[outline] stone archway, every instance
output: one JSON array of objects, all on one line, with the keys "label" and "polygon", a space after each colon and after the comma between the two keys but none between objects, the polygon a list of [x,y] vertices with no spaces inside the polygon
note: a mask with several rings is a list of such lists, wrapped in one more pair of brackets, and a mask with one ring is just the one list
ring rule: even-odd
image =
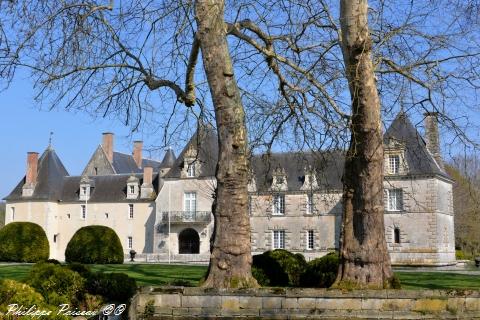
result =
[{"label": "stone archway", "polygon": [[187,228],[180,232],[179,237],[178,235],[179,249],[179,254],[198,254],[199,252],[200,245],[200,241],[198,233],[194,229],[190,228]]}]

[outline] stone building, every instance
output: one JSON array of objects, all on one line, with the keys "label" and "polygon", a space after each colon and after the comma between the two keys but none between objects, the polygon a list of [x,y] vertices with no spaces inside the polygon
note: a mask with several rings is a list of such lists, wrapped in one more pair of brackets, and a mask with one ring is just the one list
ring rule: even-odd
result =
[{"label": "stone building", "polygon": [[[136,141],[131,155],[114,152],[114,135],[107,132],[80,176],[70,176],[53,149],[49,146],[39,159],[37,153],[28,153],[26,175],[6,198],[7,204],[6,224],[15,221],[29,221],[37,223],[45,229],[50,243],[51,257],[62,261],[67,243],[79,228],[88,225],[103,225],[113,228],[120,238],[126,255],[133,248],[138,254],[138,258],[147,261],[187,261],[208,262],[213,223],[211,208],[216,184],[215,173],[218,152],[217,137],[213,129],[201,126],[176,159],[172,149],[167,151],[162,161],[142,158],[142,142]],[[249,212],[251,219],[251,240],[253,254],[279,248],[301,253],[308,259],[318,257],[338,248],[342,209],[342,177],[344,156],[340,151],[317,153],[283,153],[253,156],[251,160],[251,180],[249,184]],[[440,154],[438,129],[435,114],[426,114],[426,141],[422,138],[404,114],[400,112],[384,135],[385,155],[385,223],[386,239],[393,264],[426,265],[445,265],[455,263],[452,193],[452,181],[445,172]]]}]

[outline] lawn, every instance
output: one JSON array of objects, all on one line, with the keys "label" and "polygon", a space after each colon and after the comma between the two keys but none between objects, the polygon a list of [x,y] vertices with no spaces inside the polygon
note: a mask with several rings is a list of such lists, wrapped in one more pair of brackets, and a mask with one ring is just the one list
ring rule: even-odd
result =
[{"label": "lawn", "polygon": [[[156,286],[172,283],[176,280],[182,280],[187,281],[194,285],[205,275],[206,270],[206,266],[175,265],[157,264],[123,264],[121,265],[96,265],[92,266],[92,271],[113,272],[123,272],[136,279],[137,283],[141,286],[151,285]],[[476,275],[469,275],[444,272],[395,272],[400,279],[403,289],[415,290],[430,289],[467,289],[480,290],[480,276]],[[7,278],[21,281],[26,279],[31,268],[31,265],[24,264],[10,265],[0,265],[0,278]]]}]

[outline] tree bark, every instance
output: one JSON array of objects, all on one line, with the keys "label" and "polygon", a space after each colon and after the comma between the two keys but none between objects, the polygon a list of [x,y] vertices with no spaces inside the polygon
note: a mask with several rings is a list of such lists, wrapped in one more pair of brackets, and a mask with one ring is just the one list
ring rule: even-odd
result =
[{"label": "tree bark", "polygon": [[251,274],[251,267],[252,261],[250,239],[250,222],[247,209],[248,203],[248,175],[247,136],[244,111],[235,78],[226,38],[226,26],[224,22],[224,0],[197,0],[195,9],[198,32],[204,67],[213,101],[215,111],[218,134],[219,152],[218,162],[216,170],[217,190],[212,210],[214,215],[215,230],[212,241],[210,263],[207,278],[203,285],[204,287],[227,288],[240,288],[259,286]]},{"label": "tree bark", "polygon": [[390,281],[393,275],[385,239],[384,224],[383,160],[383,144],[381,124],[380,104],[371,56],[371,49],[372,45],[368,27],[368,5],[366,0],[341,0],[340,16],[341,30],[341,41],[352,105],[351,132],[351,142],[346,156],[344,176],[342,236],[340,246],[340,254],[341,262],[335,286],[339,287],[378,288],[390,287]]}]

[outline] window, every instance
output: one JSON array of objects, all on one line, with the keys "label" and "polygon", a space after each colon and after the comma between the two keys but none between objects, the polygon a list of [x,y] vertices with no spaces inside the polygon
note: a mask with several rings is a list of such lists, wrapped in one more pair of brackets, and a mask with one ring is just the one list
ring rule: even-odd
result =
[{"label": "window", "polygon": [[134,215],[134,208],[133,204],[129,204],[129,208],[128,215],[129,219],[133,219]]},{"label": "window", "polygon": [[98,175],[98,168],[96,167],[94,167],[94,174],[95,176]]},{"label": "window", "polygon": [[313,201],[313,195],[312,193],[308,193],[307,195],[306,212],[308,214],[313,214],[314,210]]},{"label": "window", "polygon": [[276,182],[279,186],[280,185],[284,183],[284,177],[280,176],[277,176],[276,178]]},{"label": "window", "polygon": [[273,214],[276,215],[284,215],[285,213],[285,195],[283,194],[274,194],[273,197]]},{"label": "window", "polygon": [[82,195],[86,195],[87,193],[87,187],[83,187],[81,188],[82,190]]},{"label": "window", "polygon": [[81,219],[84,219],[82,220],[86,219],[86,212],[87,214],[86,209],[86,205],[81,205]]},{"label": "window", "polygon": [[402,189],[388,189],[387,192],[387,210],[390,211],[399,211],[403,210],[403,193]]},{"label": "window", "polygon": [[249,195],[248,198],[248,211],[249,215],[252,215],[252,196]]},{"label": "window", "polygon": [[187,167],[187,177],[195,177],[195,163],[189,163]]},{"label": "window", "polygon": [[400,159],[399,155],[390,155],[389,158],[389,173],[392,174],[397,174],[399,173]]},{"label": "window", "polygon": [[394,243],[399,244],[400,242],[400,229],[397,227],[395,227],[394,230]]},{"label": "window", "polygon": [[308,230],[307,233],[307,249],[309,250],[313,250],[314,248],[314,230]]},{"label": "window", "polygon": [[15,207],[11,207],[11,221],[14,221],[15,219]]},{"label": "window", "polygon": [[108,219],[109,217],[109,213],[105,213],[105,219]]},{"label": "window", "polygon": [[134,185],[130,185],[129,188],[130,195],[131,194],[135,194],[135,186]]},{"label": "window", "polygon": [[70,219],[71,217],[71,216],[68,212],[67,214],[67,218]]},{"label": "window", "polygon": [[128,249],[132,249],[133,247],[133,237],[129,236],[127,239],[127,247]]},{"label": "window", "polygon": [[274,230],[272,235],[273,239],[273,249],[285,249],[285,230]]},{"label": "window", "polygon": [[184,211],[189,212],[195,212],[196,210],[196,193],[194,192],[185,192],[184,195]]},{"label": "window", "polygon": [[58,238],[58,234],[55,234],[53,237],[53,242],[56,243]]}]

